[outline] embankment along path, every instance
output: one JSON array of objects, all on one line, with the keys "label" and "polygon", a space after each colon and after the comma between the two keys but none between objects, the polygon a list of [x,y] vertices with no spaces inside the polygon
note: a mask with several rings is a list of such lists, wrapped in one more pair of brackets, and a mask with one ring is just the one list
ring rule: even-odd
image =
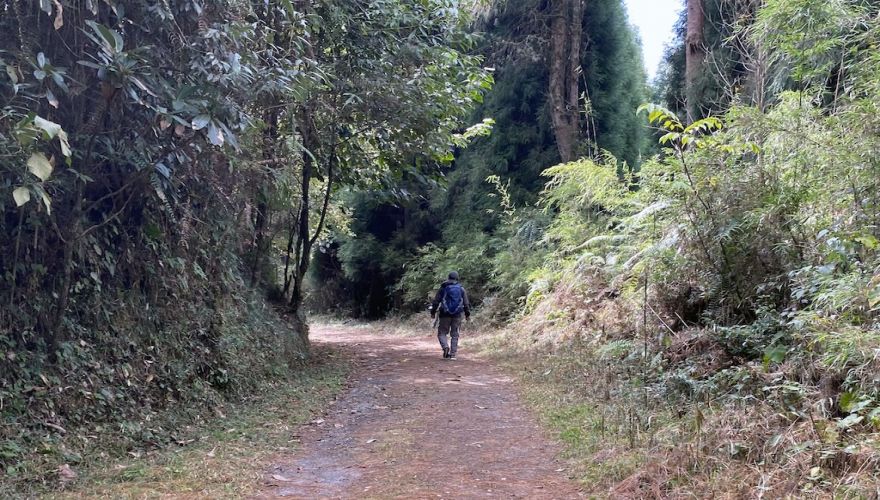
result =
[{"label": "embankment along path", "polygon": [[384,334],[375,327],[318,326],[312,328],[311,341],[347,351],[357,365],[349,389],[331,406],[327,414],[299,431],[302,446],[295,456],[283,457],[266,473],[264,488],[256,497],[263,498],[526,498],[580,498],[577,486],[564,475],[563,466],[555,457],[559,448],[545,437],[535,420],[520,403],[513,382],[485,361],[468,353],[467,338],[463,337],[458,361],[443,361],[435,336],[409,337]]}]

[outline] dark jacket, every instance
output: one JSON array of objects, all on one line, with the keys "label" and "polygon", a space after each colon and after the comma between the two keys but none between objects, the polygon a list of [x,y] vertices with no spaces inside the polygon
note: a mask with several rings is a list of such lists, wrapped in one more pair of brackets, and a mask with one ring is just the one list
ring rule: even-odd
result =
[{"label": "dark jacket", "polygon": [[[452,316],[445,311],[440,309],[439,307],[442,300],[445,287],[454,283],[458,283],[458,281],[448,280],[441,284],[441,285],[435,296],[430,308],[430,312],[432,317],[439,311],[440,317],[447,317]],[[462,286],[463,312],[466,318],[470,316],[470,306],[466,290]],[[455,316],[460,316],[460,313]]]}]

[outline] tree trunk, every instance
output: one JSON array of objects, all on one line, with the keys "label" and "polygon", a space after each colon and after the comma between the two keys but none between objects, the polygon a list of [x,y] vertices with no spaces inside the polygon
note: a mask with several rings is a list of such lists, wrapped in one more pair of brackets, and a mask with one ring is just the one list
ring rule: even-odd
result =
[{"label": "tree trunk", "polygon": [[687,28],[685,44],[686,57],[685,80],[686,105],[687,109],[687,122],[691,123],[700,115],[699,106],[700,93],[698,89],[698,82],[706,54],[703,34],[705,19],[701,0],[687,0]]},{"label": "tree trunk", "polygon": [[[255,233],[251,266],[251,286],[255,287],[260,279],[260,266],[263,255],[267,252],[272,242],[267,241],[266,234],[269,218],[269,192],[271,188],[270,175],[258,174],[260,178],[261,189],[259,190],[255,213],[254,228]],[[275,165],[269,161],[276,155],[274,146],[277,142],[279,137],[278,124],[278,107],[272,107],[265,113],[266,127],[264,133],[263,156],[267,164],[266,169]]]},{"label": "tree trunk", "polygon": [[298,226],[294,256],[296,260],[293,272],[291,297],[289,304],[291,312],[305,325],[305,321],[301,317],[301,307],[303,299],[303,283],[305,275],[308,269],[311,251],[309,222],[311,206],[309,196],[311,180],[314,170],[314,157],[319,154],[318,138],[314,127],[311,104],[307,103],[303,108],[300,114],[299,132],[301,137],[303,150],[302,161],[300,203],[300,210],[297,222]]},{"label": "tree trunk", "polygon": [[575,146],[579,133],[579,91],[578,78],[580,71],[580,53],[583,17],[583,0],[554,0],[551,7],[550,62],[549,91],[553,129],[561,160],[565,163],[574,159]]},{"label": "tree trunk", "polygon": [[297,221],[296,217],[300,211],[297,210],[291,210],[290,219],[290,225],[288,239],[286,247],[285,264],[283,273],[283,287],[281,296],[287,298],[290,291],[292,283],[291,264],[292,259],[294,259],[294,245],[297,229]]},{"label": "tree trunk", "polygon": [[[304,280],[310,265],[311,253],[321,234],[325,224],[330,202],[337,162],[336,147],[332,145],[336,139],[335,134],[320,139],[314,123],[313,107],[308,104],[302,110],[299,129],[303,147],[300,209],[294,241],[294,255],[295,263],[291,278],[292,287],[289,303],[289,309],[294,316],[302,332],[306,333],[308,327],[302,309],[304,295],[303,290]],[[309,196],[311,180],[316,172],[315,162],[321,159],[326,163],[325,181],[326,185],[323,200],[318,209],[318,220],[313,232],[310,229],[311,206]],[[322,144],[332,144],[322,151]]]}]

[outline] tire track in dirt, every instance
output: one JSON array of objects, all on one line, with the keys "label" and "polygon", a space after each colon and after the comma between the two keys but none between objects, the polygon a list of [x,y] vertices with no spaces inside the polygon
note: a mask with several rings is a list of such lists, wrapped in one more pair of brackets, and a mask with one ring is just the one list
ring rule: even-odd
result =
[{"label": "tire track in dirt", "polygon": [[558,448],[544,436],[538,424],[518,400],[512,380],[481,359],[468,356],[466,341],[457,361],[443,360],[434,336],[410,337],[384,335],[374,327],[317,326],[312,328],[311,341],[349,352],[356,366],[350,388],[335,401],[326,415],[298,432],[303,444],[296,456],[281,460],[265,474],[265,487],[256,498],[540,498],[580,498],[577,486],[564,476],[563,467],[555,458]]}]

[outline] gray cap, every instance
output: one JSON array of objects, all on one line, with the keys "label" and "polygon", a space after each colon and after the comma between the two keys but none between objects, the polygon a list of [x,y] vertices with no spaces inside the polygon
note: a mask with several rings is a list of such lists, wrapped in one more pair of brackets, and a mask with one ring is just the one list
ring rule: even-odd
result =
[{"label": "gray cap", "polygon": [[449,280],[453,280],[457,281],[459,280],[459,276],[458,272],[454,271],[453,271],[449,273],[448,278]]}]

